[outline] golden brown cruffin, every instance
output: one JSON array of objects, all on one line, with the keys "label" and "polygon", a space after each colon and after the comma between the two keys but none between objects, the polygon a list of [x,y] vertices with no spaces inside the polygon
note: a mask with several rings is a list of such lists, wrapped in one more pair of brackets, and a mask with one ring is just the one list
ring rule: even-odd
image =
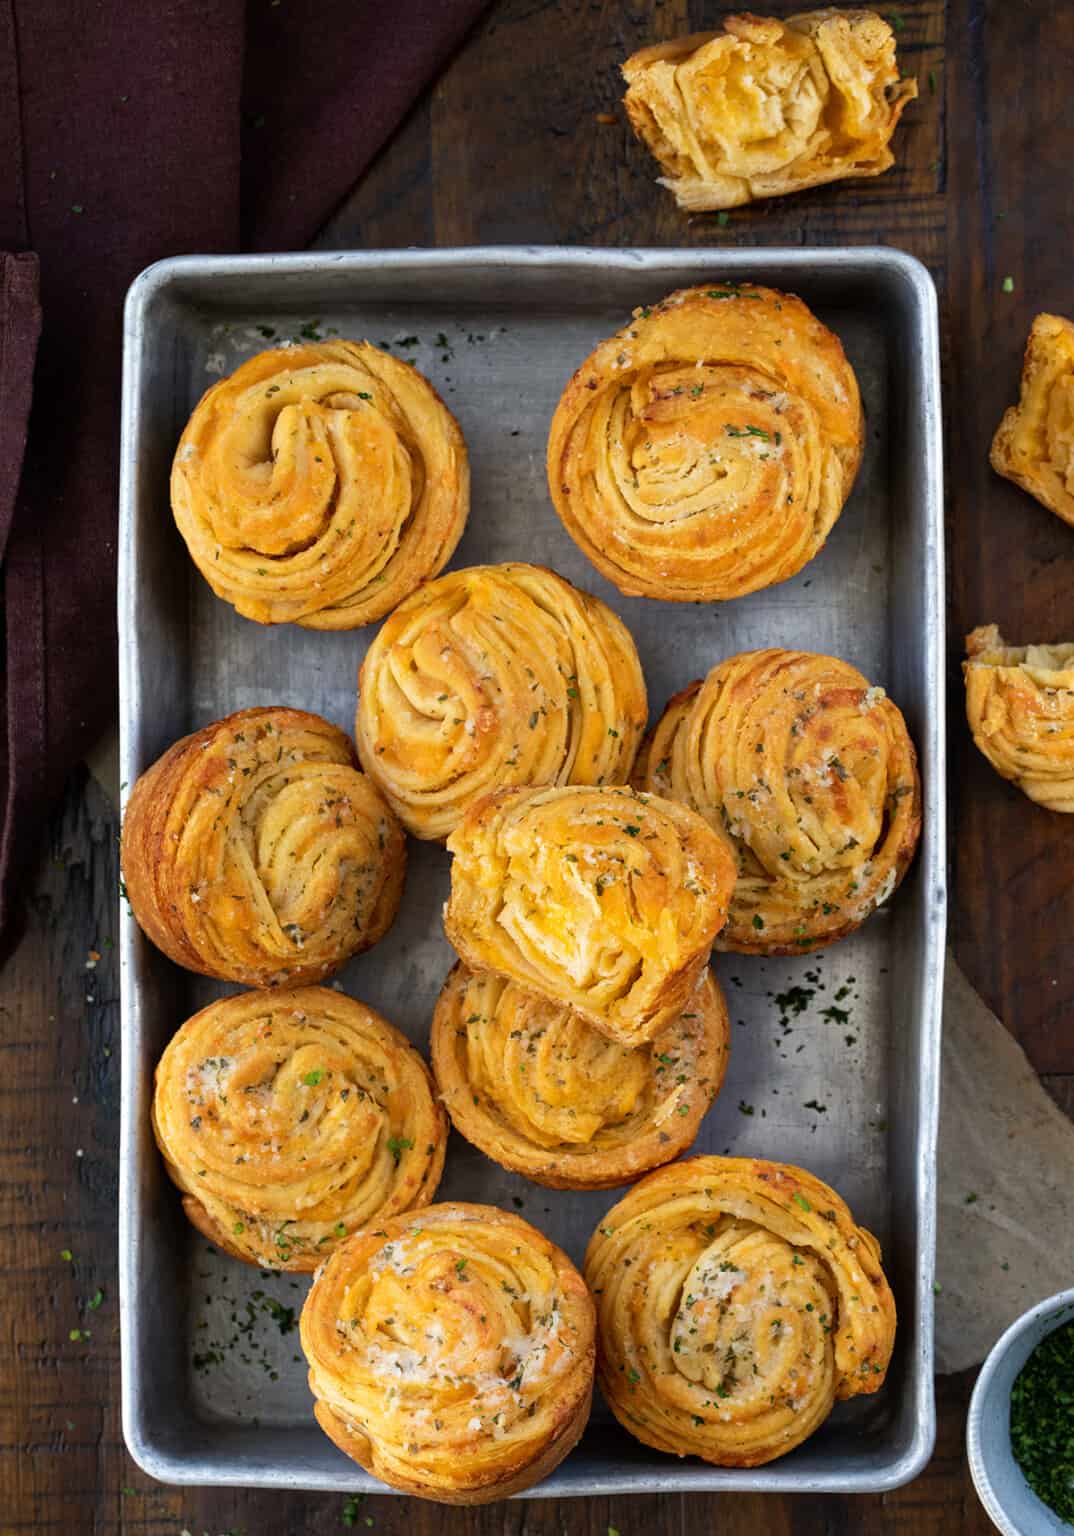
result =
[{"label": "golden brown cruffin", "polygon": [[121,857],[126,894],[142,931],[174,962],[192,971],[251,986],[295,986],[322,980],[383,936],[396,914],[403,885],[406,856],[404,831],[370,779],[359,770],[352,743],[344,733],[316,714],[279,707],[243,710],[178,741],[136,780],[123,821]]},{"label": "golden brown cruffin", "polygon": [[685,802],[728,836],[737,854],[738,874],[727,924],[715,942],[718,949],[772,955],[816,949],[847,935],[892,894],[909,867],[921,829],[921,794],[915,751],[899,708],[848,662],[807,652],[774,649],[733,655],[672,699],[639,755],[634,781],[639,788]]},{"label": "golden brown cruffin", "polygon": [[498,1164],[555,1189],[598,1189],[628,1182],[677,1156],[692,1144],[703,1117],[722,1086],[728,1057],[729,1029],[725,1001],[709,970],[703,971],[687,1009],[649,1044],[630,1049],[608,1039],[572,1009],[540,997],[490,972],[474,973],[460,963],[449,974],[435,1008],[431,1039],[433,1068],[439,1092],[457,1130]]},{"label": "golden brown cruffin", "polygon": [[857,381],[838,339],[798,298],[771,289],[720,281],[674,293],[655,306],[637,309],[630,324],[595,350],[572,377],[555,411],[548,441],[547,468],[551,497],[570,535],[598,569],[625,594],[679,601],[727,600],[788,579],[819,552],[849,496],[861,458],[864,422]]},{"label": "golden brown cruffin", "polygon": [[499,791],[474,805],[447,842],[453,856],[450,897],[443,916],[448,939],[471,970],[490,970],[556,1003],[570,1007],[607,1037],[631,1048],[649,1042],[687,1010],[717,933],[725,921],[736,865],[727,843],[690,809],[674,802],[624,789],[567,787]]},{"label": "golden brown cruffin", "polygon": [[608,606],[545,568],[518,562],[458,570],[425,585],[392,614],[372,642],[360,669],[356,733],[360,759],[408,830],[420,838],[445,838],[468,807],[491,790],[512,785],[626,783],[644,730],[648,709],[644,679],[633,639]]},{"label": "golden brown cruffin", "polygon": [[1002,637],[996,625],[977,628],[966,638],[967,660],[963,663],[967,716],[975,744],[1001,776],[1014,782],[1030,799],[1049,810],[1074,813],[1074,643],[1012,647]]},{"label": "golden brown cruffin", "polygon": [[666,172],[659,180],[674,193],[679,206],[693,212],[724,209],[842,179],[880,175],[895,163],[889,144],[905,105],[917,96],[916,80],[899,78],[892,30],[885,20],[871,11],[826,8],[779,19],[744,13],[726,17],[723,31],[695,34],[640,50],[621,69],[628,86],[624,101],[634,131]]},{"label": "golden brown cruffin", "polygon": [[1074,525],[1074,324],[1061,317],[1042,312],[1035,318],[1025,349],[1019,405],[1008,408],[993,439],[990,456],[992,467],[1000,474],[1015,482],[1067,523]]},{"label": "golden brown cruffin", "polygon": [[301,1314],[301,1337],[319,1424],[341,1449],[383,1482],[408,1493],[445,1503],[481,1504],[507,1497],[540,1481],[562,1461],[580,1437],[589,1414],[594,1368],[594,1307],[583,1279],[565,1254],[519,1216],[481,1204],[437,1204],[409,1217],[395,1217],[343,1243],[318,1275]]},{"label": "golden brown cruffin", "polygon": [[309,987],[280,993],[248,992],[215,1002],[187,1021],[172,1039],[157,1066],[152,1125],[171,1178],[184,1194],[183,1209],[194,1227],[235,1259],[269,1268],[311,1272],[353,1231],[429,1203],[436,1191],[444,1162],[447,1128],[426,1064],[402,1034],[367,1006],[332,989]]},{"label": "golden brown cruffin", "polygon": [[426,379],[411,366],[366,342],[336,340],[262,352],[206,391],[182,434],[172,467],[172,512],[192,558],[214,592],[248,618],[267,624],[294,622],[316,629],[352,629],[378,619],[447,563],[462,533],[469,509],[469,468],[465,444],[457,423]]},{"label": "golden brown cruffin", "polygon": [[679,1162],[648,1176],[611,1209],[590,1240],[584,1267],[598,1311],[598,1380],[609,1406],[627,1430],[645,1444],[679,1456],[694,1455],[718,1466],[753,1467],[771,1461],[802,1443],[826,1419],[835,1401],[875,1392],[882,1386],[894,1344],[896,1313],[874,1236],[856,1223],[842,1199],[822,1181],[799,1167],[756,1159],[703,1156]]}]

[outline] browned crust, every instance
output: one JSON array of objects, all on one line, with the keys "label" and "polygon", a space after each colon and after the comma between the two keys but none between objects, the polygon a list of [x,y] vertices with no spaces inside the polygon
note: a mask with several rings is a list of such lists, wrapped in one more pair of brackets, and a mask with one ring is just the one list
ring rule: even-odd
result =
[{"label": "browned crust", "polygon": [[284,706],[242,710],[177,741],[137,779],[124,813],[121,840],[121,863],[126,895],[139,926],[159,949],[178,965],[201,974],[256,987],[314,985],[335,973],[351,955],[379,941],[393,920],[401,898],[406,866],[405,836],[386,803],[383,811],[391,829],[391,845],[384,850],[384,879],[366,925],[339,954],[326,961],[284,964],[278,956],[266,956],[263,964],[218,964],[202,951],[183,919],[179,897],[187,882],[168,829],[173,805],[185,787],[212,793],[214,771],[219,767],[205,749],[248,725],[269,721],[282,734],[294,727],[323,736],[339,755],[338,760],[358,773],[362,772],[350,737],[317,715]]},{"label": "browned crust", "polygon": [[469,1487],[461,1486],[455,1491],[433,1489],[419,1478],[406,1478],[395,1473],[388,1477],[378,1460],[374,1441],[356,1429],[352,1431],[330,1407],[318,1401],[313,1408],[318,1424],[341,1451],[381,1481],[411,1495],[441,1504],[475,1506],[494,1503],[524,1491],[543,1481],[561,1463],[577,1444],[585,1430],[591,1409],[592,1391],[591,1385],[583,1397],[572,1407],[553,1437],[536,1458],[511,1475],[480,1486]]},{"label": "browned crust", "polygon": [[[640,1410],[654,1395],[646,1370],[645,1329],[661,1326],[654,1316],[645,1316],[645,1299],[610,1297],[608,1287],[630,1286],[628,1277],[640,1273],[656,1282],[644,1248],[652,1231],[660,1240],[662,1209],[675,1213],[679,1201],[703,1194],[707,1206],[704,1219],[714,1220],[741,1197],[751,1203],[748,1221],[757,1222],[756,1201],[770,1201],[776,1209],[791,1211],[803,1234],[794,1240],[828,1262],[841,1306],[833,1333],[833,1394],[836,1401],[877,1392],[884,1384],[895,1341],[897,1319],[894,1299],[882,1267],[879,1244],[873,1235],[857,1223],[839,1193],[806,1169],[763,1159],[701,1156],[681,1161],[650,1174],[607,1213],[588,1243],[584,1269],[598,1304],[598,1382],[617,1420],[634,1438],[661,1451],[696,1455],[712,1464],[733,1467],[757,1467],[784,1456],[810,1436],[807,1430],[740,1453],[729,1447],[716,1451],[692,1426],[688,1408],[680,1408],[678,1426],[669,1410],[656,1425],[644,1419]],[[857,1274],[872,1288],[872,1302],[862,1303]],[[615,1324],[623,1319],[640,1337],[621,1338]],[[625,1367],[632,1359],[639,1367],[626,1382]],[[620,1231],[632,1235],[621,1244]]]},{"label": "browned crust", "polygon": [[[808,954],[827,947],[853,932],[872,914],[849,916],[841,905],[842,918],[815,914],[796,919],[794,937],[776,938],[742,918],[733,896],[728,921],[714,941],[715,950],[763,956]],[[665,723],[683,717],[675,726],[676,730],[689,719],[689,711],[704,685],[705,680],[693,682],[670,698],[659,720],[641,744],[632,779],[632,787],[692,803],[681,783],[677,789],[665,767],[668,759],[653,763],[654,746]],[[903,814],[897,845],[889,850],[894,883],[888,897],[899,887],[911,864],[920,838],[923,817],[921,784],[916,751],[897,706],[891,705],[897,716],[897,736],[912,790],[908,814]],[[712,672],[731,667],[735,663],[772,654],[767,652],[750,652],[724,659]],[[846,662],[817,655],[814,661],[834,663],[852,673],[856,673]],[[706,806],[701,813],[711,818],[714,807]],[[869,686],[866,679],[857,673],[863,687]],[[787,656],[811,654],[786,651]]]},{"label": "browned crust", "polygon": [[[514,1241],[530,1243],[555,1266],[562,1295],[578,1313],[584,1344],[575,1354],[575,1364],[556,1401],[551,1429],[521,1465],[518,1458],[526,1455],[525,1447],[515,1447],[500,1475],[479,1474],[468,1468],[465,1453],[460,1451],[454,1487],[433,1486],[418,1470],[385,1469],[378,1456],[375,1425],[367,1431],[318,1398],[314,1413],[322,1429],[342,1451],[376,1477],[402,1491],[440,1503],[467,1505],[491,1503],[533,1486],[549,1474],[573,1449],[585,1429],[591,1405],[596,1355],[596,1318],[592,1297],[579,1270],[559,1247],[517,1213],[463,1200],[427,1208],[422,1226],[432,1226],[438,1213],[489,1225],[492,1230],[509,1233]],[[404,1235],[412,1220],[405,1214],[386,1219],[380,1228],[355,1233],[335,1254],[316,1279],[303,1308],[300,1326],[302,1345],[311,1366],[309,1385],[316,1398],[317,1338],[321,1329],[334,1329],[332,1295],[344,1293],[351,1279],[382,1247]]]}]

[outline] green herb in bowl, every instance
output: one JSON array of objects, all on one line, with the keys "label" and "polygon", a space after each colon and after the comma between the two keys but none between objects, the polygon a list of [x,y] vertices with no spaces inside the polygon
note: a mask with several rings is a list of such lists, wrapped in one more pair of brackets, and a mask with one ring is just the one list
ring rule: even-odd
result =
[{"label": "green herb in bowl", "polygon": [[1058,1517],[1074,1525],[1074,1320],[1049,1333],[1035,1348],[1015,1380],[1010,1397],[1010,1449],[1034,1492]]}]

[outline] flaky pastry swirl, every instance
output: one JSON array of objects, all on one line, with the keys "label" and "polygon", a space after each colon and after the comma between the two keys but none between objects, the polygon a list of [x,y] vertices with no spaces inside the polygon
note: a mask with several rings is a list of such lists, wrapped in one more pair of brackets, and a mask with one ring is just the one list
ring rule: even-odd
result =
[{"label": "flaky pastry swirl", "polygon": [[548,441],[547,468],[551,497],[568,531],[596,567],[624,593],[677,601],[730,599],[788,579],[820,551],[851,490],[862,453],[863,419],[857,380],[838,340],[798,298],[771,289],[720,281],[674,293],[657,305],[638,309],[629,325],[594,351],[571,379],[555,411]]},{"label": "flaky pastry swirl", "polygon": [[121,853],[126,892],[139,926],[166,955],[189,970],[252,986],[296,985],[322,980],[384,935],[396,914],[405,872],[405,837],[399,824],[370,779],[359,770],[351,741],[342,731],[316,715],[285,708],[254,708],[234,714],[176,742],[134,785],[124,816]]},{"label": "flaky pastry swirl", "polygon": [[975,744],[1000,775],[1014,782],[1033,802],[1055,811],[1074,813],[1074,643],[1049,646],[1014,647],[1005,642],[995,624],[974,630],[966,639],[967,659],[963,664],[967,716]]},{"label": "flaky pastry swirl", "polygon": [[478,1504],[506,1497],[542,1479],[564,1458],[582,1433],[589,1412],[594,1366],[594,1308],[586,1286],[567,1256],[522,1218],[488,1206],[441,1203],[410,1217],[393,1218],[341,1245],[315,1281],[301,1315],[301,1337],[319,1424],[339,1447],[382,1481],[418,1496],[449,1503]]},{"label": "flaky pastry swirl", "polygon": [[318,629],[351,629],[380,618],[448,561],[461,535],[469,508],[469,462],[459,426],[426,379],[410,366],[366,342],[339,340],[261,352],[206,391],[185,428],[172,465],[172,512],[192,558],[213,590],[246,617],[262,623],[294,622]]},{"label": "flaky pastry swirl", "polygon": [[453,859],[445,925],[449,940],[470,969],[494,971],[532,991],[571,1008],[613,1040],[632,1047],[651,1040],[686,1010],[725,915],[735,875],[734,859],[725,842],[697,814],[680,804],[622,789],[568,788],[498,791],[473,807],[447,842]]},{"label": "flaky pastry swirl", "polygon": [[156,1071],[152,1126],[172,1179],[183,1191],[186,1216],[213,1243],[246,1263],[294,1271],[313,1271],[351,1232],[428,1203],[436,1191],[444,1161],[447,1125],[425,1063],[400,1032],[366,1006],[331,989],[310,987],[279,993],[245,993],[213,1003],[185,1023],[166,1048]]},{"label": "flaky pastry swirl", "polygon": [[457,1130],[499,1164],[553,1188],[592,1189],[622,1184],[673,1158],[692,1144],[704,1115],[721,1086],[726,1068],[729,1031],[726,1004],[709,970],[704,970],[687,1009],[649,1044],[630,1049],[606,1038],[571,1008],[545,1000],[490,972],[474,973],[460,963],[449,975],[435,1007],[431,1040],[433,1068],[440,1094]]},{"label": "flaky pastry swirl", "polygon": [[905,105],[918,94],[914,79],[899,79],[892,31],[886,21],[872,11],[823,9],[776,20],[745,13],[726,17],[723,31],[696,34],[642,49],[625,62],[622,71],[628,87],[624,100],[632,127],[666,172],[660,182],[673,192],[680,207],[693,211],[723,209],[841,179],[876,176],[895,163],[889,144]]},{"label": "flaky pastry swirl", "polygon": [[509,785],[626,783],[648,715],[645,685],[636,649],[626,627],[606,605],[543,567],[512,563],[459,570],[425,585],[391,615],[374,640],[361,666],[356,733],[361,760],[409,831],[422,838],[445,838],[472,803],[491,790]]},{"label": "flaky pastry swirl", "polygon": [[1019,485],[1066,522],[1074,526],[1074,324],[1061,317],[1042,312],[1034,319],[1025,350],[1019,403],[1005,412],[991,446],[990,463],[997,472]]},{"label": "flaky pastry swirl", "polygon": [[635,776],[637,787],[685,802],[729,836],[740,868],[727,924],[717,940],[717,948],[757,954],[793,953],[820,947],[848,934],[892,894],[908,868],[921,830],[921,798],[915,751],[899,708],[848,662],[813,653],[775,649],[734,655],[672,699],[639,756]]},{"label": "flaky pastry swirl", "polygon": [[609,1211],[590,1241],[584,1266],[598,1309],[598,1381],[609,1405],[624,1427],[644,1443],[680,1456],[693,1454],[716,1465],[752,1467],[786,1454],[820,1427],[836,1400],[876,1392],[883,1383],[895,1339],[895,1305],[881,1267],[879,1246],[830,1187],[801,1168],[754,1159],[706,1156],[685,1160],[648,1176]]}]

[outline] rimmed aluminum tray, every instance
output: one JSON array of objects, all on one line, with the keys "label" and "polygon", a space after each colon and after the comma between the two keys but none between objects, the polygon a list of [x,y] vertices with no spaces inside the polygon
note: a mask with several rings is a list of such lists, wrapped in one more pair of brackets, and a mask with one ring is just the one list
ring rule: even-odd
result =
[{"label": "rimmed aluminum tray", "polygon": [[[883,1392],[838,1406],[827,1424],[793,1455],[757,1470],[724,1470],[660,1455],[636,1443],[598,1403],[583,1442],[533,1496],[729,1489],[876,1491],[908,1481],[926,1464],[934,1438],[932,1359],[935,1169],[945,897],[942,471],[936,298],[928,273],[895,249],[709,251],[481,248],[168,260],[135,281],[126,305],[119,598],[123,780],[128,784],[178,736],[242,706],[277,703],[308,707],[352,730],[357,666],[374,630],[338,634],[250,624],[213,596],[188,559],[168,512],[169,463],[182,425],[205,387],[247,355],[280,338],[336,332],[388,344],[431,377],[461,421],[473,461],[473,513],[453,565],[521,558],[543,562],[612,603],[639,643],[654,713],[671,693],[733,651],[778,643],[847,657],[900,703],[919,749],[925,788],[925,834],[914,868],[895,898],[856,935],[818,956],[769,961],[722,955],[715,964],[734,1018],[730,1074],[694,1150],[759,1154],[803,1164],[834,1184],[881,1239],[900,1314],[896,1356]],[[544,451],[549,418],[565,381],[596,342],[675,287],[716,278],[749,279],[798,292],[841,337],[861,382],[868,420],[865,460],[853,494],[823,553],[788,583],[725,605],[680,605],[620,597],[592,568],[561,527],[545,490]],[[130,1452],[147,1473],[164,1481],[357,1491],[381,1486],[342,1456],[316,1426],[292,1320],[307,1283],[290,1276],[264,1277],[215,1253],[186,1225],[153,1143],[148,1116],[154,1065],[171,1032],[195,1009],[231,989],[181,971],[161,957],[125,912],[121,932],[123,1042],[120,1245],[124,1431]],[[346,968],[340,981],[426,1046],[431,1005],[451,959],[439,919],[449,864],[443,849],[413,842],[404,906],[388,938]],[[497,1168],[453,1133],[441,1194],[517,1207],[580,1260],[588,1234],[617,1195],[550,1192]]]}]

